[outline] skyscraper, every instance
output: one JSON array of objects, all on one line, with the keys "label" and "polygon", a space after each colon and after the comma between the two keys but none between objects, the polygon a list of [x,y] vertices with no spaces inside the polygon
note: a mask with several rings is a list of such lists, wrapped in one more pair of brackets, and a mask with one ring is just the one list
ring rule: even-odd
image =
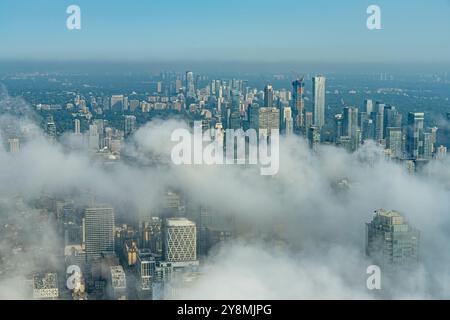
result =
[{"label": "skyscraper", "polygon": [[283,126],[285,134],[288,136],[293,134],[294,125],[293,124],[292,111],[291,107],[283,107],[283,111],[282,113],[280,112],[282,115]]},{"label": "skyscraper", "polygon": [[419,254],[419,248],[420,232],[410,226],[399,212],[380,209],[376,211],[372,221],[366,225],[366,255],[374,260],[373,261],[383,267],[396,266],[412,266],[418,262]]},{"label": "skyscraper", "polygon": [[437,147],[437,152],[436,157],[438,160],[442,160],[446,159],[447,155],[447,147],[441,145],[438,149]]},{"label": "skyscraper", "polygon": [[420,152],[420,156],[422,159],[431,160],[433,155],[433,151],[432,134],[431,132],[424,132],[422,135],[423,147],[421,151]]},{"label": "skyscraper", "polygon": [[116,111],[123,111],[124,109],[124,96],[122,95],[113,95],[111,98],[111,110]]},{"label": "skyscraper", "polygon": [[321,139],[320,128],[316,127],[317,126],[313,126],[309,128],[308,135],[308,139],[309,145],[312,150],[314,153],[318,153],[318,150],[320,145]]},{"label": "skyscraper", "polygon": [[309,129],[310,128],[313,126],[313,113],[311,112],[305,112],[305,118],[304,133],[305,137],[308,137]]},{"label": "skyscraper", "polygon": [[386,146],[390,151],[391,157],[395,158],[400,159],[403,157],[403,150],[402,135],[403,137],[402,129],[399,127],[391,127],[387,128],[386,142]]},{"label": "skyscraper", "polygon": [[336,114],[334,118],[334,134],[335,138],[334,141],[337,142],[340,140],[341,136],[345,135],[344,134],[343,125],[343,115],[341,114]]},{"label": "skyscraper", "polygon": [[280,110],[277,108],[257,108],[252,110],[250,122],[250,127],[258,131],[258,135],[261,130],[265,130],[269,136],[274,129],[279,131],[280,127]]},{"label": "skyscraper", "polygon": [[135,132],[136,128],[136,117],[131,115],[126,115],[124,121],[124,131],[125,137],[127,137],[131,135]]},{"label": "skyscraper", "polygon": [[79,119],[75,119],[74,122],[74,134],[79,135],[81,132],[80,120]]},{"label": "skyscraper", "polygon": [[372,114],[373,110],[373,101],[369,99],[368,99],[364,101],[364,113],[365,111],[368,116],[370,116]]},{"label": "skyscraper", "polygon": [[384,108],[384,137],[387,138],[387,134],[388,128],[393,127],[401,127],[402,118],[400,113],[398,111],[394,106],[389,105]]},{"label": "skyscraper", "polygon": [[98,206],[85,209],[84,228],[86,252],[87,258],[89,260],[100,257],[102,253],[114,253],[114,234],[115,216],[113,208],[106,206]]},{"label": "skyscraper", "polygon": [[15,154],[19,153],[20,149],[20,143],[19,139],[15,138],[8,140],[9,144],[9,151],[11,154]]},{"label": "skyscraper", "polygon": [[384,116],[385,104],[381,103],[382,102],[377,102],[376,105],[376,110],[374,115],[375,117],[375,140],[379,142],[383,140],[384,138]]},{"label": "skyscraper", "polygon": [[57,136],[57,130],[56,125],[54,121],[53,116],[50,115],[47,117],[46,132],[50,140],[55,141]]},{"label": "skyscraper", "polygon": [[343,116],[343,135],[345,136],[352,137],[352,138],[356,136],[356,134],[358,127],[358,108],[349,107],[345,107],[344,109]]},{"label": "skyscraper", "polygon": [[264,107],[271,108],[273,107],[273,103],[274,97],[273,87],[270,85],[266,85],[264,89]]},{"label": "skyscraper", "polygon": [[423,142],[421,139],[424,127],[424,121],[425,113],[408,113],[407,132],[406,149],[409,156],[414,159],[417,159],[419,156],[421,148],[423,148]]},{"label": "skyscraper", "polygon": [[172,263],[176,266],[183,266],[197,261],[197,231],[195,223],[185,218],[169,218],[165,220],[164,233],[164,256],[166,261]]},{"label": "skyscraper", "polygon": [[314,125],[320,129],[324,126],[325,122],[325,99],[326,89],[325,91],[326,78],[323,76],[317,76],[313,78],[313,92],[314,114]]},{"label": "skyscraper", "polygon": [[304,96],[305,84],[303,78],[293,81],[292,86],[292,110],[295,128],[300,129],[304,127],[305,118]]},{"label": "skyscraper", "polygon": [[229,125],[228,129],[232,129],[236,130],[241,128],[242,127],[241,120],[241,112],[240,107],[241,103],[241,99],[239,91],[235,90],[232,90],[231,95],[231,104],[229,120]]},{"label": "skyscraper", "polygon": [[195,83],[194,76],[193,72],[189,71],[187,72],[186,73],[186,83],[185,85],[186,89],[186,93],[187,97],[192,98],[196,97],[195,96]]}]

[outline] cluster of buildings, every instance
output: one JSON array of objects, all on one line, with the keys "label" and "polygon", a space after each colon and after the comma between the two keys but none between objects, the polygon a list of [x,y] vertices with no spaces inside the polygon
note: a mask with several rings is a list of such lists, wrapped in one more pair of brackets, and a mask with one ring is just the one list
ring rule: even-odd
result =
[{"label": "cluster of buildings", "polygon": [[[175,276],[188,272],[193,273],[198,272],[197,248],[198,244],[197,237],[198,232],[196,223],[184,217],[169,217],[165,218],[151,217],[140,222],[138,227],[125,224],[121,225],[116,222],[114,208],[107,206],[93,206],[83,210],[81,225],[65,222],[63,227],[66,240],[66,265],[74,264],[81,267],[90,295],[98,298],[119,299],[128,299],[128,293],[133,292],[134,298],[147,299],[161,299],[171,294],[170,287]],[[127,277],[131,277],[134,281],[128,281]]]},{"label": "cluster of buildings", "polygon": [[[426,127],[425,114],[418,112],[408,113],[405,117],[395,106],[368,99],[360,106],[345,106],[339,114],[329,114],[326,102],[326,77],[321,75],[312,77],[312,97],[306,98],[306,82],[304,78],[293,80],[291,89],[276,90],[269,84],[262,90],[250,87],[247,80],[211,80],[188,71],[183,75],[162,73],[153,94],[147,95],[139,95],[134,92],[130,95],[90,96],[75,95],[74,101],[67,104],[66,109],[71,111],[76,118],[72,120],[75,144],[96,152],[110,160],[119,159],[124,141],[137,130],[140,116],[154,110],[164,111],[171,110],[179,112],[191,123],[202,120],[204,130],[213,128],[217,130],[234,129],[246,129],[264,130],[269,133],[276,130],[288,136],[294,134],[303,136],[315,152],[319,152],[320,144],[333,144],[353,152],[369,141],[373,141],[384,148],[386,157],[403,163],[412,171],[433,159],[444,159],[447,155],[447,147],[438,143],[438,127]],[[48,136],[54,140],[58,135],[55,122],[50,114],[44,127]],[[17,137],[11,136],[8,147],[13,154],[19,152],[21,140]],[[105,113],[109,109],[121,115],[119,121],[109,118]],[[41,110],[59,112],[50,106],[38,105]]]}]

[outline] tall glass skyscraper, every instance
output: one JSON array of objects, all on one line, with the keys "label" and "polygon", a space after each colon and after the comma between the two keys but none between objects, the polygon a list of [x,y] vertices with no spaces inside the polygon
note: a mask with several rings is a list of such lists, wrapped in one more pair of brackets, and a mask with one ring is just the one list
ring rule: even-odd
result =
[{"label": "tall glass skyscraper", "polygon": [[186,93],[187,97],[195,97],[195,87],[194,76],[193,72],[189,71],[187,72],[186,73]]},{"label": "tall glass skyscraper", "polygon": [[295,127],[297,129],[302,129],[305,125],[305,117],[304,96],[305,84],[303,78],[293,81],[292,86],[292,110]]},{"label": "tall glass skyscraper", "polygon": [[273,107],[274,96],[273,87],[270,85],[266,85],[264,89],[264,107],[271,108]]},{"label": "tall glass skyscraper", "polygon": [[411,158],[416,159],[419,157],[420,151],[423,146],[423,142],[421,138],[424,128],[424,117],[425,117],[424,113],[409,113],[408,116],[407,130],[407,134],[406,149],[408,154]]},{"label": "tall glass skyscraper", "polygon": [[313,78],[313,92],[314,114],[314,125],[320,129],[324,126],[325,122],[325,100],[326,88],[325,90],[326,78],[323,76],[317,76]]}]

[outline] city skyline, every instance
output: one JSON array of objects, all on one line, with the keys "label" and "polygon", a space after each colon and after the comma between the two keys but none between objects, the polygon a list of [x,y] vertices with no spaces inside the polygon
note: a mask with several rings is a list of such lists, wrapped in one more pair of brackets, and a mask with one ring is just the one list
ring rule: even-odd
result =
[{"label": "city skyline", "polygon": [[443,38],[450,33],[450,0],[404,2],[356,0],[343,1],[247,0],[208,1],[156,0],[106,1],[2,0],[0,8],[0,300],[177,300],[177,316],[210,316],[221,313],[210,306],[194,308],[185,300],[261,300],[263,305],[229,305],[229,316],[262,316],[272,307],[264,300],[369,300],[450,299],[450,256],[450,42]]}]

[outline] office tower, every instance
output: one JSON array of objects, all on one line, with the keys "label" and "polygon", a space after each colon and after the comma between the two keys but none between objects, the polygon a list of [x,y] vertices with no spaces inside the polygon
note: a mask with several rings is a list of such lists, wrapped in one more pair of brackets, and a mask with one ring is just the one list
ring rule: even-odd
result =
[{"label": "office tower", "polygon": [[432,159],[433,153],[433,149],[432,136],[431,132],[424,132],[422,135],[423,146],[421,150],[420,151],[420,157],[423,159],[429,160]]},{"label": "office tower", "polygon": [[314,114],[314,125],[320,129],[324,126],[325,122],[325,101],[326,89],[325,91],[326,78],[323,76],[317,76],[313,78],[313,92]]},{"label": "office tower", "polygon": [[124,96],[123,103],[123,109],[121,110],[126,111],[129,109],[129,100],[127,96]]},{"label": "office tower", "polygon": [[19,139],[15,138],[11,139],[8,139],[9,145],[9,151],[11,154],[15,154],[19,153],[20,149],[20,144]]},{"label": "office tower", "polygon": [[90,126],[89,124],[88,141],[88,148],[95,151],[99,149],[99,142],[100,137],[99,133],[98,128],[95,124],[91,124]]},{"label": "office tower", "polygon": [[141,223],[142,231],[141,229],[142,235],[141,244],[140,244],[142,248],[148,249],[154,254],[158,256],[162,255],[163,246],[162,225],[162,220],[157,217],[153,217],[147,220],[146,220]]},{"label": "office tower", "polygon": [[104,110],[109,110],[111,106],[111,101],[109,97],[103,97],[102,102],[102,106]]},{"label": "office tower", "polygon": [[165,220],[164,233],[164,253],[165,261],[173,263],[176,266],[184,266],[197,261],[197,231],[195,223],[184,218],[169,218]]},{"label": "office tower", "polygon": [[446,159],[447,155],[447,147],[446,147],[442,145],[437,149],[436,159],[437,158],[438,160],[442,160]]},{"label": "office tower", "polygon": [[189,98],[195,98],[196,94],[195,93],[195,83],[194,76],[193,72],[189,71],[187,72],[186,73],[186,83],[185,87],[186,91],[186,96]]},{"label": "office tower", "polygon": [[336,114],[334,118],[334,141],[337,142],[340,140],[341,136],[345,135],[344,134],[343,125],[343,115],[341,114]]},{"label": "office tower", "polygon": [[358,108],[349,107],[345,107],[343,111],[343,135],[345,136],[354,137],[356,136],[356,132],[358,128]]},{"label": "office tower", "polygon": [[178,79],[175,82],[175,86],[176,94],[180,93],[180,91],[182,88],[182,81]]},{"label": "office tower", "polygon": [[343,135],[346,136],[350,137],[351,135],[351,125],[352,121],[351,116],[352,116],[351,109],[350,107],[345,107],[343,110]]},{"label": "office tower", "polygon": [[156,90],[158,94],[161,94],[162,92],[162,83],[163,82],[159,81],[157,83],[157,90]]},{"label": "office tower", "polygon": [[374,121],[371,119],[366,119],[363,126],[362,133],[362,137],[363,141],[372,140],[374,140],[375,136],[375,128]]},{"label": "office tower", "polygon": [[419,231],[413,228],[407,223],[402,215],[395,211],[388,211],[381,209],[376,211],[372,221],[366,225],[366,253],[368,257],[372,258],[374,262],[378,264],[382,267],[397,266],[412,266],[418,262],[419,239],[420,235]]},{"label": "office tower", "polygon": [[391,128],[387,128],[386,145],[387,149],[391,150],[390,151],[391,157],[395,158],[400,159],[403,157],[403,140],[402,142],[403,136],[402,129],[399,127],[389,127]]},{"label": "office tower", "polygon": [[314,153],[318,153],[319,148],[321,140],[321,137],[320,128],[315,126],[313,126],[309,128],[308,135],[308,139],[309,145],[312,150]]},{"label": "office tower", "polygon": [[53,119],[53,116],[49,115],[47,118],[46,131],[47,134],[50,139],[50,140],[55,141],[57,136],[57,132],[56,125]]},{"label": "office tower", "polygon": [[364,109],[363,109],[369,117],[372,114],[373,110],[373,101],[369,99],[368,99],[364,101]]},{"label": "office tower", "polygon": [[59,296],[58,282],[58,278],[56,273],[46,273],[44,274],[37,274],[33,275],[33,299],[57,299]]},{"label": "office tower", "polygon": [[384,138],[384,114],[385,104],[381,103],[382,102],[377,102],[376,104],[375,125],[375,140],[379,142],[383,140]]},{"label": "office tower", "polygon": [[88,261],[101,257],[101,253],[114,253],[114,234],[115,216],[113,208],[106,206],[98,206],[98,207],[85,208],[84,228],[86,253]]},{"label": "office tower", "polygon": [[282,121],[285,134],[288,136],[293,134],[294,127],[293,122],[292,111],[291,107],[283,107],[283,112],[279,114],[282,114]]},{"label": "office tower", "polygon": [[264,89],[264,107],[271,108],[273,107],[273,103],[274,97],[273,87],[270,85],[266,85]]},{"label": "office tower", "polygon": [[81,134],[81,126],[80,121],[79,119],[75,119],[74,122],[74,134],[79,135]]},{"label": "office tower", "polygon": [[211,90],[210,95],[212,96],[216,96],[216,80],[212,80],[211,83]]},{"label": "office tower", "polygon": [[127,300],[127,285],[126,276],[124,270],[122,266],[111,266],[109,275],[108,280],[108,287],[107,285],[108,296],[110,299],[119,300]]},{"label": "office tower", "polygon": [[358,125],[361,130],[362,132],[364,127],[365,122],[369,117],[366,112],[362,111],[364,112],[359,112],[358,117]]},{"label": "office tower", "polygon": [[123,111],[124,109],[124,96],[122,95],[113,95],[111,98],[111,110],[116,111]]},{"label": "office tower", "polygon": [[124,119],[124,131],[125,137],[128,137],[134,133],[136,129],[136,117],[131,115],[127,115]]},{"label": "office tower", "polygon": [[231,93],[231,105],[229,121],[229,129],[238,130],[236,129],[241,129],[242,125],[241,120],[241,108],[240,110],[241,102],[241,97],[239,91],[235,90],[234,89]]},{"label": "office tower", "polygon": [[257,130],[259,136],[260,130],[266,130],[267,135],[270,135],[272,132],[272,130],[277,130],[279,133],[280,125],[280,110],[277,108],[258,108],[254,110],[252,108],[250,123],[250,127]]},{"label": "office tower", "polygon": [[384,108],[384,137],[388,136],[387,135],[387,129],[391,127],[401,127],[402,123],[402,119],[401,115],[394,106],[389,105]]},{"label": "office tower", "polygon": [[343,136],[349,137],[352,145],[351,149],[354,151],[358,148],[360,143],[361,137],[359,128],[358,123],[358,118],[359,114],[358,112],[358,108],[350,107],[345,107],[343,111]]},{"label": "office tower", "polygon": [[421,139],[424,127],[424,121],[425,113],[409,113],[408,116],[407,128],[406,149],[408,156],[416,160],[419,156],[421,148],[423,148],[423,142]]},{"label": "office tower", "polygon": [[155,271],[156,261],[150,250],[139,250],[137,257],[137,262],[135,267],[136,273],[136,287],[139,300],[140,299],[151,299],[152,295],[152,282]]},{"label": "office tower", "polygon": [[131,112],[135,112],[138,107],[139,109],[140,101],[136,99],[133,99],[129,101],[129,105],[130,109]]},{"label": "office tower", "polygon": [[305,117],[304,93],[305,91],[305,83],[303,78],[296,80],[292,82],[292,110],[295,127],[296,129],[300,129],[304,127]]},{"label": "office tower", "polygon": [[307,139],[309,132],[309,127],[310,129],[313,125],[314,120],[313,119],[313,112],[305,112],[304,132],[304,135]]},{"label": "office tower", "polygon": [[434,154],[436,151],[437,137],[439,129],[436,127],[432,127],[430,130],[431,135],[432,153]]}]

